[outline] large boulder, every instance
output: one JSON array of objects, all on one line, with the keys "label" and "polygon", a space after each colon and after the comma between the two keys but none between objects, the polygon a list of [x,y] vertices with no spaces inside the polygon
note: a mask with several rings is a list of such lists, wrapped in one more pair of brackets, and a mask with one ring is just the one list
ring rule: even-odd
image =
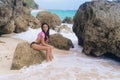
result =
[{"label": "large boulder", "polygon": [[6,24],[2,29],[1,27],[1,30],[3,34],[8,33],[6,34],[12,33],[15,29],[14,20],[12,20]]},{"label": "large boulder", "polygon": [[31,25],[31,28],[36,29],[41,27],[41,25],[40,21],[36,18],[32,16],[30,17],[28,17],[29,22],[28,20],[29,24],[30,27]]},{"label": "large boulder", "polygon": [[24,66],[28,66],[27,67],[34,64],[40,64],[45,58],[45,54],[41,51],[33,50],[35,49],[30,48],[30,44],[27,42],[21,42],[23,43],[19,43],[16,48],[14,55],[12,64],[11,69],[13,70],[18,69],[16,70],[23,68]]},{"label": "large boulder", "polygon": [[5,8],[9,6],[2,3],[0,3],[0,26],[1,26],[5,25],[9,20],[10,22],[10,17],[12,17],[12,8],[11,7],[7,8]]},{"label": "large boulder", "polygon": [[[5,0],[0,0],[0,33],[3,33],[3,31],[2,30],[5,30],[7,28],[3,29],[5,25],[6,26],[8,22],[10,22],[10,19],[12,17],[12,10],[14,10],[12,9],[11,5],[8,4],[11,2],[9,0],[6,0],[7,2],[5,2]],[[8,3],[7,5],[6,3]],[[5,32],[4,32],[5,33]]]},{"label": "large boulder", "polygon": [[[31,25],[35,27],[37,26],[38,28],[38,24],[35,24],[34,24],[36,22],[32,17],[30,13],[30,9],[26,6],[28,5],[25,5],[24,0],[0,0],[0,35],[2,34],[6,34],[14,32],[21,32],[26,31],[29,25],[29,23],[33,23],[33,24],[35,25],[33,25]],[[29,21],[33,20],[32,21],[32,22]]]},{"label": "large boulder", "polygon": [[59,49],[65,50],[69,50],[70,48],[74,48],[74,46],[71,40],[64,37],[60,34],[54,34],[50,36],[50,44]]},{"label": "large boulder", "polygon": [[52,14],[52,13],[45,11],[41,11],[43,12],[39,12],[36,17],[36,18],[40,20],[41,23],[48,23],[50,27],[50,28],[55,29],[55,27],[61,25],[61,21],[59,17],[60,16],[55,15],[57,14]]},{"label": "large boulder", "polygon": [[15,19],[15,24],[16,26],[14,32],[18,33],[21,32],[26,31],[28,28],[28,22],[23,18],[25,17],[21,15],[19,16]]},{"label": "large boulder", "polygon": [[106,53],[110,53],[114,54],[119,57],[120,57],[120,3],[118,3],[107,1],[95,1],[91,2],[87,2],[81,5],[77,11],[74,18],[73,30],[77,36],[78,37],[78,41],[79,45],[83,46],[83,52],[87,54],[93,54],[97,56],[100,56]]}]

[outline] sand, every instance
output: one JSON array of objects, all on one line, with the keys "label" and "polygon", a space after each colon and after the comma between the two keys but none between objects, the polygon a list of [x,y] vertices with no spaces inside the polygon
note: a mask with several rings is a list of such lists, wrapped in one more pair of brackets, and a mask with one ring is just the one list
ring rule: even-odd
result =
[{"label": "sand", "polygon": [[[10,70],[11,67],[14,54],[17,44],[21,42],[24,42],[25,40],[14,38],[10,37],[14,35],[14,33],[11,34],[8,34],[4,35],[1,37],[0,38],[0,75],[5,75],[14,73],[18,73],[20,71],[16,70]],[[60,53],[62,55],[63,54],[67,54],[70,52],[68,51],[64,51],[54,48],[53,52],[54,50],[54,54],[56,51],[56,53]]]},{"label": "sand", "polygon": [[22,42],[23,40],[12,38],[10,36],[15,34],[7,34],[9,35],[4,35],[1,37],[0,38],[0,75],[7,74],[9,74],[13,72],[18,72],[15,70],[10,70],[10,68],[11,66],[14,53],[15,50],[18,43]]}]

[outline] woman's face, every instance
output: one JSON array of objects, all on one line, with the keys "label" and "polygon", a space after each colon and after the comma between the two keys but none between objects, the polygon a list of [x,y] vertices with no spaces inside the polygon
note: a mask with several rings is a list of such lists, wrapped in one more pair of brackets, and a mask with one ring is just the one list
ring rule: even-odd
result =
[{"label": "woman's face", "polygon": [[43,29],[46,33],[48,29],[48,25],[44,24],[46,25],[43,25]]}]

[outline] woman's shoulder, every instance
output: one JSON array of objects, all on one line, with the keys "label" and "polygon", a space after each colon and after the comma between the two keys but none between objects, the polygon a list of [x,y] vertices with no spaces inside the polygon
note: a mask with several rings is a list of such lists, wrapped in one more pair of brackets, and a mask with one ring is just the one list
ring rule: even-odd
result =
[{"label": "woman's shoulder", "polygon": [[38,36],[44,36],[45,35],[43,31],[39,32]]},{"label": "woman's shoulder", "polygon": [[42,31],[37,34],[43,34],[45,32]]}]

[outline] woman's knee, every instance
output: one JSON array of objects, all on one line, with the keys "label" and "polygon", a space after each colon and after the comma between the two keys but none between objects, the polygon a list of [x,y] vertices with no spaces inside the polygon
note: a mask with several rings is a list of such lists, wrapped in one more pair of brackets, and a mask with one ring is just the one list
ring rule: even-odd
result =
[{"label": "woman's knee", "polygon": [[50,47],[46,47],[46,50],[49,51],[51,50]]},{"label": "woman's knee", "polygon": [[54,46],[49,46],[52,51],[53,47]]}]

